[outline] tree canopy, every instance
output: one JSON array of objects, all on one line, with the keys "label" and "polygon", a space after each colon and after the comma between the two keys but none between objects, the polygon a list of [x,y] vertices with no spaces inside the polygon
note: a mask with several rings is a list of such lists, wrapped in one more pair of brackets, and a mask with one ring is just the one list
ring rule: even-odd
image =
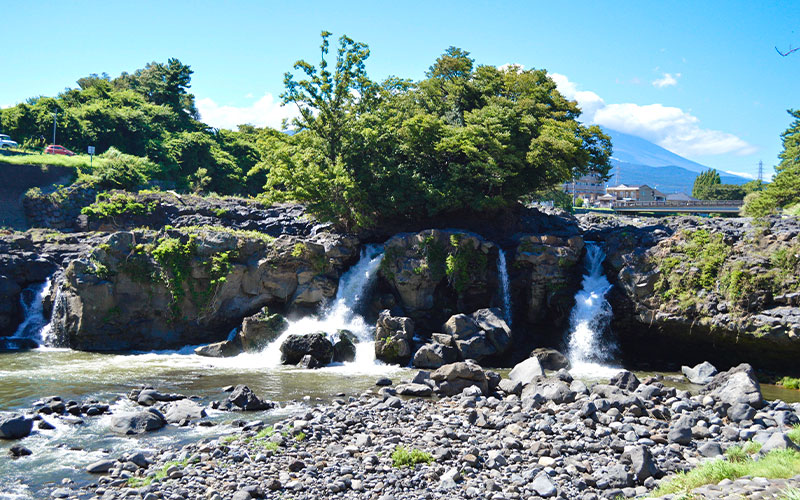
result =
[{"label": "tree canopy", "polygon": [[342,35],[334,52],[330,32],[323,32],[318,64],[298,60],[284,78],[283,103],[300,110],[289,133],[242,124],[237,131],[214,130],[200,121],[191,88],[191,68],[177,59],[147,64],[144,68],[112,78],[107,75],[90,74],[56,97],[37,97],[0,112],[1,129],[33,146],[43,146],[50,134],[54,110],[58,110],[58,142],[79,152],[94,144],[100,152],[109,150],[106,170],[95,174],[107,186],[132,188],[155,180],[179,189],[228,194],[258,195],[269,201],[300,201],[323,218],[340,221],[351,227],[395,220],[412,220],[446,213],[503,209],[554,188],[558,183],[590,172],[608,178],[611,143],[598,127],[582,125],[577,103],[564,98],[544,69],[501,68],[477,64],[467,51],[452,46],[434,61],[420,82],[391,77],[380,83],[370,79],[365,64],[370,55],[368,46]]}]

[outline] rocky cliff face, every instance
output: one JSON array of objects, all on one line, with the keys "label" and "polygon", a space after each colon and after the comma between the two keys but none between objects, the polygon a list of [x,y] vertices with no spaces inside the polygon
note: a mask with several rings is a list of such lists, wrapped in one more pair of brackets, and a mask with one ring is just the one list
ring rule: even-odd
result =
[{"label": "rocky cliff face", "polygon": [[78,349],[106,351],[140,349],[160,349],[223,340],[231,328],[241,323],[242,318],[259,310],[265,305],[281,311],[308,313],[335,295],[339,275],[357,256],[358,242],[354,237],[321,231],[307,237],[283,236],[276,239],[257,232],[209,229],[172,229],[160,232],[145,230],[116,232],[109,236],[88,255],[70,262],[64,272],[53,313],[53,332],[63,345]]},{"label": "rocky cliff face", "polygon": [[800,225],[796,219],[771,219],[755,225],[752,220],[681,217],[666,219],[604,219],[588,215],[582,219],[587,238],[602,240],[607,252],[606,265],[615,287],[610,296],[615,317],[613,327],[630,362],[638,359],[698,361],[713,359],[724,364],[734,364],[743,359],[762,366],[779,369],[792,368],[800,351],[800,278]]}]

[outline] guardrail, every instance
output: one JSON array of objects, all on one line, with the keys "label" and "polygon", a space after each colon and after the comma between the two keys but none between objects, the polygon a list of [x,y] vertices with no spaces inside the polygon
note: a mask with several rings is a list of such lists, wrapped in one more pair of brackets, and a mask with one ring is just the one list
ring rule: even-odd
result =
[{"label": "guardrail", "polygon": [[612,206],[614,210],[628,211],[693,212],[724,212],[733,213],[738,212],[743,205],[743,201],[739,200],[697,200],[685,201],[671,200],[669,201],[622,201],[614,202]]}]

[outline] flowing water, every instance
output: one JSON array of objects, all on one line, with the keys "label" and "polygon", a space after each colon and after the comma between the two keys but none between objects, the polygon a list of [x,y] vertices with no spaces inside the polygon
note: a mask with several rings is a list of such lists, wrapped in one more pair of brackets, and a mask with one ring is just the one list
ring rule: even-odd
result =
[{"label": "flowing water", "polygon": [[499,248],[498,261],[497,265],[500,278],[503,306],[504,319],[509,327],[512,325],[513,313],[508,273],[506,256],[504,250]]},{"label": "flowing water", "polygon": [[606,378],[612,376],[622,368],[613,366],[617,347],[613,339],[609,334],[609,326],[612,316],[611,306],[605,298],[611,286],[605,275],[602,265],[605,255],[601,247],[589,241],[586,246],[586,255],[584,261],[585,270],[581,290],[575,295],[575,305],[570,316],[570,328],[568,336],[568,355],[571,365],[571,371],[574,376],[592,378],[597,377]]},{"label": "flowing water", "polygon": [[22,308],[24,320],[18,327],[12,337],[19,338],[27,338],[35,340],[40,344],[44,344],[44,339],[42,335],[49,320],[44,317],[43,310],[43,297],[50,286],[50,279],[48,278],[45,282],[38,284],[32,285],[23,290],[20,296],[20,304]]},{"label": "flowing water", "polygon": [[[65,476],[86,484],[95,479],[82,471],[85,466],[106,456],[115,457],[130,449],[154,449],[233,432],[232,420],[250,418],[274,421],[304,408],[318,400],[328,400],[338,393],[357,394],[373,387],[377,376],[404,377],[407,369],[381,364],[374,359],[373,329],[358,312],[372,285],[382,256],[382,247],[369,245],[363,252],[360,260],[342,276],[336,297],[318,318],[308,317],[290,323],[288,333],[335,332],[340,329],[350,330],[358,337],[356,360],[350,363],[336,364],[317,370],[306,370],[279,365],[281,338],[269,345],[260,353],[248,353],[230,358],[208,358],[194,355],[194,345],[175,351],[123,354],[100,354],[45,347],[27,352],[0,354],[0,413],[29,409],[35,401],[44,397],[58,395],[66,401],[94,399],[111,403],[114,413],[137,407],[124,396],[134,388],[147,384],[162,391],[198,396],[204,404],[227,396],[220,388],[244,383],[261,396],[282,403],[279,410],[249,414],[211,411],[209,417],[217,426],[178,428],[171,425],[160,431],[135,438],[114,436],[109,433],[110,416],[85,417],[82,425],[72,425],[51,416],[44,417],[57,428],[49,431],[35,429],[32,435],[19,443],[34,451],[32,456],[13,460],[7,458],[8,450],[13,443],[0,441],[0,500],[42,497]],[[17,334],[39,340],[49,330],[42,315],[41,296],[48,284],[26,290],[23,300],[26,317]]]}]

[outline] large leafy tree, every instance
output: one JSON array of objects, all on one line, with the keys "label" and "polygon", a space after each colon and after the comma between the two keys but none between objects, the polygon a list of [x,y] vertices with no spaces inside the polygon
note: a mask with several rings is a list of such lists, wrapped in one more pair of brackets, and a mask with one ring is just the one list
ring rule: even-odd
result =
[{"label": "large leafy tree", "polygon": [[721,179],[719,174],[715,169],[710,169],[703,172],[696,177],[693,185],[692,196],[698,199],[708,199],[708,191],[714,187],[721,184]]}]

